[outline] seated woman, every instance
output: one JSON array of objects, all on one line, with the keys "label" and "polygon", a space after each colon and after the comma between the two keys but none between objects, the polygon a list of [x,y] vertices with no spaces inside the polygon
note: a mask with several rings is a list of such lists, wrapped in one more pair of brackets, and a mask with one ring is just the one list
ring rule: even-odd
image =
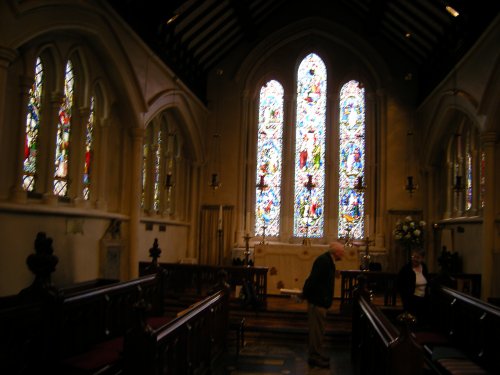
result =
[{"label": "seated woman", "polygon": [[424,254],[423,250],[417,249],[413,249],[411,253],[411,260],[406,265],[402,267],[398,274],[397,281],[397,286],[403,305],[404,310],[415,316],[417,320],[417,325],[421,327],[426,324],[428,316],[429,296],[428,289],[428,270],[426,264],[423,262]]}]

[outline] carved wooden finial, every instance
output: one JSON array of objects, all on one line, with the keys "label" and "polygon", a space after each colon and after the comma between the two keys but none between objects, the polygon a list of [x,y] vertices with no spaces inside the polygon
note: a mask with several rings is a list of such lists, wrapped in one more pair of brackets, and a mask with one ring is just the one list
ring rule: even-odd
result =
[{"label": "carved wooden finial", "polygon": [[53,254],[52,238],[47,237],[44,232],[38,232],[34,243],[35,253],[28,256],[26,260],[26,264],[30,270],[35,276],[33,283],[27,288],[23,289],[20,294],[24,296],[29,295],[33,298],[42,298],[47,296],[56,297],[58,293],[51,280],[51,275],[55,270],[59,260],[58,257]]}]

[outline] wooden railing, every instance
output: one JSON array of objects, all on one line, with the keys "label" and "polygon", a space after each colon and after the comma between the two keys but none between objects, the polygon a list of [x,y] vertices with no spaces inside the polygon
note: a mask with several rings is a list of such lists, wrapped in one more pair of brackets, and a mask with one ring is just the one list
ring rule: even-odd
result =
[{"label": "wooden railing", "polygon": [[[469,295],[444,286],[436,286],[431,293],[431,333],[440,333],[447,341],[447,346],[457,348],[466,358],[492,373],[500,373],[500,362],[498,356],[500,352],[500,308],[485,302]],[[429,332],[419,332],[417,337],[431,355],[436,343],[426,341]],[[433,358],[429,358],[430,364],[436,364]]]},{"label": "wooden railing", "polygon": [[[255,293],[255,297],[260,307],[265,308],[267,305],[267,279],[268,267],[226,266],[202,265],[192,264],[166,263],[157,263],[164,273],[165,287],[165,294],[168,296],[206,296],[217,282],[221,271],[227,272],[227,282],[230,284],[231,290],[230,298],[233,300],[239,297],[235,293],[236,286],[244,286],[248,280],[251,284]],[[139,274],[144,275],[152,264],[147,262],[139,262]]]},{"label": "wooden railing", "polygon": [[31,374],[35,371],[55,373],[61,362],[69,357],[90,350],[93,345],[123,335],[130,326],[133,318],[134,304],[141,300],[152,306],[152,313],[160,315],[163,309],[163,282],[159,274],[145,276],[138,279],[89,289],[79,288],[68,296],[61,294],[47,295],[33,303],[26,302],[0,310],[0,373],[13,374]]},{"label": "wooden railing", "polygon": [[358,284],[357,280],[360,275],[364,275],[367,288],[375,292],[379,292],[383,294],[383,302],[384,306],[395,306],[397,298],[396,283],[396,274],[387,272],[350,270],[340,271],[341,275],[341,311],[350,311],[353,303],[353,293]]},{"label": "wooden railing", "polygon": [[[383,295],[383,306],[392,306],[396,305],[397,299],[397,287],[396,283],[397,273],[370,271],[348,270],[340,271],[341,275],[341,311],[350,311],[353,303],[353,292],[357,286],[357,280],[358,276],[363,275],[366,280],[367,286],[373,293]],[[481,274],[461,274],[455,274],[447,276],[446,278],[436,274],[429,274],[429,282],[441,284],[442,283],[460,291],[463,291],[475,297],[479,297],[481,292]]]},{"label": "wooden railing", "polygon": [[360,375],[371,374],[398,375],[402,374],[409,375],[423,374],[423,353],[405,327],[401,330],[395,327],[377,306],[373,305],[365,296],[359,295],[353,307],[352,338],[351,346],[353,362],[359,366],[358,370]]},{"label": "wooden railing", "polygon": [[150,375],[169,374],[209,374],[215,363],[220,357],[225,349],[228,326],[228,295],[227,290],[221,290],[182,312],[178,317],[167,324],[154,330],[142,329],[131,333],[125,338],[124,355],[124,368],[125,374],[133,375],[138,374]]}]

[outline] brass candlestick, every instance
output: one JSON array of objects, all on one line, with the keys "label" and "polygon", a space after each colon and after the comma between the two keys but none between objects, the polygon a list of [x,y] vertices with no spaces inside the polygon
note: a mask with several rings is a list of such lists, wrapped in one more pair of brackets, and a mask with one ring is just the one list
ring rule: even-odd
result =
[{"label": "brass candlestick", "polygon": [[249,233],[245,233],[247,234],[243,237],[245,241],[245,249],[244,253],[245,257],[244,265],[248,267],[249,267],[249,254],[250,256],[249,242],[250,238],[252,238]]},{"label": "brass candlestick", "polygon": [[363,271],[369,271],[369,266],[371,258],[369,254],[369,247],[371,243],[374,243],[374,240],[370,240],[368,236],[361,240],[360,239],[360,244],[364,245],[365,247],[365,252],[361,259],[360,269]]},{"label": "brass candlestick", "polygon": [[260,244],[265,245],[265,241],[266,233],[267,226],[266,225],[262,225],[264,226],[261,226],[262,232],[262,242],[261,240]]}]

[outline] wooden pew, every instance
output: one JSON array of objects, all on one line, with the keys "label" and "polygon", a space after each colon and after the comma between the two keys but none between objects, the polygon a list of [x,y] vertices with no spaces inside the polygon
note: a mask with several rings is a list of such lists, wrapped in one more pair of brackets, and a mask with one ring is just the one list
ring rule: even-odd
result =
[{"label": "wooden pew", "polygon": [[436,285],[431,292],[431,316],[430,329],[415,333],[417,341],[424,347],[428,364],[441,374],[459,374],[468,369],[469,373],[482,374],[490,373],[495,374],[500,373],[500,361],[499,357],[500,349],[500,308],[487,303],[469,295],[441,285]]},{"label": "wooden pew", "polygon": [[125,334],[132,326],[135,313],[134,309],[136,304],[141,301],[150,307],[149,315],[156,317],[154,326],[165,323],[171,319],[167,317],[162,317],[163,307],[163,282],[160,274],[152,274],[137,279],[119,283],[83,292],[64,299],[61,308],[61,316],[59,329],[60,335],[59,342],[63,345],[59,350],[63,368],[68,372],[80,370],[92,373],[105,367],[118,368],[121,360],[120,356],[123,346],[123,339]]},{"label": "wooden pew", "polygon": [[136,374],[152,375],[169,374],[208,374],[225,349],[228,326],[228,295],[227,290],[222,290],[197,303],[184,311],[175,319],[155,330],[143,323],[139,324],[126,336],[124,350],[124,373],[129,375]]},{"label": "wooden pew", "polygon": [[0,310],[0,374],[32,374],[36,370],[49,372],[53,374],[92,373],[119,362],[123,344],[123,336],[131,324],[133,317],[133,305],[140,300],[145,300],[151,307],[151,314],[159,318],[153,319],[155,327],[164,323],[170,318],[162,317],[163,305],[163,282],[160,275],[154,274],[134,280],[105,285],[97,288],[73,290],[72,294],[68,296],[58,294],[50,298],[39,299],[32,303],[24,303]]},{"label": "wooden pew", "polygon": [[268,267],[223,266],[171,263],[157,263],[154,268],[150,262],[139,262],[139,275],[145,275],[148,269],[155,269],[160,268],[165,275],[165,293],[167,298],[180,299],[198,299],[202,296],[206,296],[212,287],[218,280],[218,275],[221,270],[227,271],[228,281],[231,287],[232,292],[230,298],[234,302],[238,300],[235,290],[237,285],[243,285],[246,280],[250,281],[254,287],[256,300],[260,308],[265,308],[267,305],[267,279]]},{"label": "wooden pew", "polygon": [[410,375],[423,374],[423,352],[404,326],[401,330],[395,327],[377,306],[373,305],[365,295],[359,294],[353,307],[352,338],[351,346],[353,363],[357,363],[359,374]]}]

